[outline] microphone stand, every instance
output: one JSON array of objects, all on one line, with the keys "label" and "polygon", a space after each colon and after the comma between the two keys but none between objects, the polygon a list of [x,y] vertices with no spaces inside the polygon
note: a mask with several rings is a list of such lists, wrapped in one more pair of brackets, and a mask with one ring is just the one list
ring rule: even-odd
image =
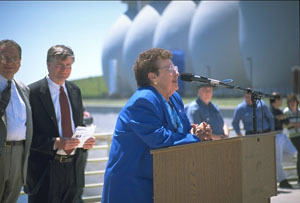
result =
[{"label": "microphone stand", "polygon": [[[247,91],[248,94],[251,93],[251,98],[253,110],[253,119],[252,117],[253,123],[253,133],[256,134],[257,132],[257,121],[256,114],[257,104],[257,100],[261,100],[261,96],[263,96],[257,92],[253,91],[252,89],[248,88]],[[262,130],[263,132],[263,129]]]},{"label": "microphone stand", "polygon": [[[251,93],[251,98],[253,110],[253,119],[252,117],[253,123],[253,133],[256,134],[257,132],[257,119],[256,114],[257,104],[257,100],[261,100],[261,98],[262,96],[271,98],[275,98],[274,97],[273,95],[263,93],[258,91],[254,91],[253,89],[249,88],[243,88],[239,86],[235,86],[227,84],[223,82],[219,82],[218,84],[213,84],[217,86],[221,86],[225,87],[229,89],[235,89],[240,90],[244,92]],[[205,83],[209,83],[210,85],[210,81],[204,82],[206,81],[202,81]]]}]

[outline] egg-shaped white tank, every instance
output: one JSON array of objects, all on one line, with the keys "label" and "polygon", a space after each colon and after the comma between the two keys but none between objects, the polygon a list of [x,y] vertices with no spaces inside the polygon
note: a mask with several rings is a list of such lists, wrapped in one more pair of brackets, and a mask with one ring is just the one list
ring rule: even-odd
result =
[{"label": "egg-shaped white tank", "polygon": [[299,1],[248,1],[246,2],[240,1],[240,43],[244,66],[247,71],[248,78],[253,80],[252,81],[254,89],[265,92],[277,91],[283,94],[289,93],[291,91],[292,81],[292,75],[291,68],[296,65],[299,65]]},{"label": "egg-shaped white tank", "polygon": [[[246,87],[250,85],[250,81],[247,79],[240,53],[239,40],[239,5],[238,1],[201,1],[198,5],[191,23],[189,37],[189,53],[194,73],[220,80],[229,78],[234,80],[232,84]],[[232,95],[239,94],[238,92],[223,88],[219,88],[215,91],[215,95],[232,94]]]},{"label": "egg-shaped white tank", "polygon": [[[175,65],[179,66],[179,72],[192,72],[191,66],[188,60],[188,38],[190,23],[193,17],[194,13],[196,9],[196,4],[192,1],[171,1],[162,14],[159,22],[155,31],[153,42],[153,47],[157,47],[162,48],[169,50],[173,52],[173,62],[175,63],[179,60],[182,61],[182,65],[180,68],[179,64],[175,64]],[[188,91],[191,91],[190,94],[195,94],[193,88],[189,88],[185,85],[189,84],[183,84],[179,80],[179,91],[185,94],[189,94]],[[175,54],[179,52],[181,54]]]},{"label": "egg-shaped white tank", "polygon": [[124,68],[126,71],[125,73],[129,83],[129,87],[133,92],[137,87],[133,69],[133,66],[136,60],[140,53],[148,49],[152,48],[152,44],[154,32],[160,17],[160,15],[158,11],[149,4],[144,6],[136,16],[133,21],[133,23],[129,31],[127,32],[124,43],[122,56],[124,63]]},{"label": "egg-shaped white tank", "polygon": [[128,79],[124,77],[126,71],[123,64],[122,57],[122,52],[124,40],[127,32],[132,24],[132,21],[127,14],[122,14],[113,25],[110,30],[106,38],[105,38],[102,50],[102,67],[104,80],[107,86],[110,95],[128,96],[133,93],[129,87]]}]

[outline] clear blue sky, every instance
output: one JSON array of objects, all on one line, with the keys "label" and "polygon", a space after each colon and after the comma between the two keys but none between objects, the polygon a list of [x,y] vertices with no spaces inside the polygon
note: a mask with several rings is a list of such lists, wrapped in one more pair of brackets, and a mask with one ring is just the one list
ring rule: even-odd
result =
[{"label": "clear blue sky", "polygon": [[73,49],[75,56],[75,61],[70,79],[76,79],[102,75],[101,52],[104,40],[113,24],[127,9],[127,5],[118,1],[67,1],[63,2],[55,1],[51,2],[39,1],[0,1],[0,39],[10,39],[14,40],[22,46],[22,60],[21,67],[15,78],[28,85],[33,82],[42,78],[47,75],[46,57],[48,49],[53,45],[62,44],[69,46]]}]

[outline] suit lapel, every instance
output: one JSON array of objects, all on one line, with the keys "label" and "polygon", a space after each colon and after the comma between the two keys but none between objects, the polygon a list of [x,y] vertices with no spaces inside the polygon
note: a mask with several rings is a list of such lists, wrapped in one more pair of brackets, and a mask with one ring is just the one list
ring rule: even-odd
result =
[{"label": "suit lapel", "polygon": [[151,87],[149,88],[156,94],[157,98],[159,98],[160,101],[162,105],[163,111],[163,113],[167,121],[167,125],[169,129],[175,130],[175,128],[172,123],[171,117],[165,104],[166,100],[163,97],[155,88]]},{"label": "suit lapel", "polygon": [[47,81],[47,79],[45,78],[40,88],[40,98],[44,107],[46,110],[57,129],[58,129],[56,116],[55,112],[54,107],[51,96]]},{"label": "suit lapel", "polygon": [[[30,105],[29,96],[29,88],[27,91],[25,88],[22,84],[15,80],[14,80],[19,94],[24,102],[26,107],[26,130],[25,149],[25,159],[26,159],[29,153],[29,151],[32,139],[32,128],[33,130],[32,123],[32,113]],[[28,170],[24,170],[24,174],[26,171]],[[26,165],[23,167],[27,167],[27,164]],[[26,164],[27,162],[27,161],[25,162]]]},{"label": "suit lapel", "polygon": [[183,127],[183,128],[184,133],[186,130],[185,126],[189,126],[189,122],[190,123],[188,119],[184,110],[184,108],[182,108],[180,104],[177,100],[174,94],[170,97],[170,99],[175,107],[175,109],[177,113],[181,123],[182,123]]}]

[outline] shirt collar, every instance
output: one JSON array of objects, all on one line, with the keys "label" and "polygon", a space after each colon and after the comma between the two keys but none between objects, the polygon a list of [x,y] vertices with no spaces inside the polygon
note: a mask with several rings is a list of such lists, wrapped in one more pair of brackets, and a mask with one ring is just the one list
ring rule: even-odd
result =
[{"label": "shirt collar", "polygon": [[[50,88],[53,89],[58,90],[59,92],[60,87],[61,86],[55,83],[55,82],[51,80],[49,76],[47,74],[46,78],[48,82]],[[64,88],[65,89],[66,89],[65,86],[65,81],[62,85]]]},{"label": "shirt collar", "polygon": [[[6,84],[8,80],[0,74],[0,82],[3,83],[5,82]],[[13,79],[12,78],[12,80],[13,80]]]},{"label": "shirt collar", "polygon": [[200,107],[200,105],[203,106],[211,106],[211,102],[210,102],[207,104],[206,104],[201,100],[199,96],[197,98],[197,102]]},{"label": "shirt collar", "polygon": [[[7,82],[8,80],[0,74],[0,88],[1,92],[7,85]],[[14,85],[14,81],[12,78],[11,82],[12,80],[12,88]]]}]

